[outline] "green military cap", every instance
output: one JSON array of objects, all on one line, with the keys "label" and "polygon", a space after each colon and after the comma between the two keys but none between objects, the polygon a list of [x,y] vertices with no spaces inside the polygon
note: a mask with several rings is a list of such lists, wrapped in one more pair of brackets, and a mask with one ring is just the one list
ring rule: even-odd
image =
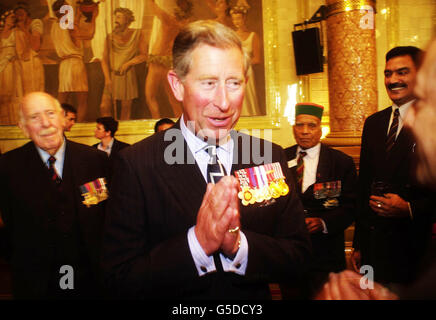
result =
[{"label": "green military cap", "polygon": [[323,113],[324,107],[320,105],[313,103],[307,102],[303,102],[305,103],[297,103],[295,109],[295,116],[297,116],[301,114],[305,114],[312,115],[321,119]]}]

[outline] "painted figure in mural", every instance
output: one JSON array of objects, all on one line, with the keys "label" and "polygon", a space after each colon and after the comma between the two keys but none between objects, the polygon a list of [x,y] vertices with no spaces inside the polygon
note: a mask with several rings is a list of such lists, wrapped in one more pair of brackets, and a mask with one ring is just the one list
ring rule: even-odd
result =
[{"label": "painted figure in mural", "polygon": [[167,74],[172,66],[172,60],[171,51],[174,40],[180,29],[192,20],[192,11],[193,5],[191,0],[176,0],[174,10],[174,16],[164,10],[153,0],[147,0],[148,7],[156,17],[152,28],[148,61],[148,70],[145,87],[146,99],[152,118],[160,118],[161,114],[159,110],[159,103],[157,98],[161,88],[163,87],[172,109],[174,117],[178,117],[182,114],[181,104],[174,97],[169,86],[167,79]]},{"label": "painted figure in mural", "polygon": [[23,89],[25,94],[35,91],[44,91],[44,70],[42,62],[38,54],[41,46],[43,30],[43,22],[39,19],[32,19],[28,8],[25,3],[20,3],[15,7],[14,11],[17,21],[17,28],[24,32],[26,38],[24,52],[20,60],[23,74],[22,81],[23,79]]},{"label": "painted figure in mural", "polygon": [[64,0],[56,0],[52,5],[53,12],[60,23],[53,23],[51,31],[51,35],[56,52],[61,61],[59,65],[59,81],[58,98],[61,103],[66,102],[71,94],[75,94],[78,102],[78,122],[83,121],[87,111],[88,85],[87,73],[83,59],[84,55],[83,48],[83,40],[92,40],[95,30],[95,20],[98,14],[98,6],[94,6],[95,10],[90,23],[79,23],[81,14],[79,9],[74,11],[74,28],[70,29],[61,27],[60,21],[64,14],[60,12],[61,7],[68,3]]},{"label": "painted figure in mural", "polygon": [[232,27],[233,27],[231,18],[230,17],[230,0],[206,0],[206,3],[208,6],[214,13],[217,17],[214,20],[227,26]]},{"label": "painted figure in mural", "polygon": [[20,57],[22,57],[25,49],[25,36],[24,32],[16,28],[16,17],[12,9],[2,14],[0,18],[0,124],[16,124],[18,120],[18,103],[23,94],[22,77],[21,65],[19,62]]},{"label": "painted figure in mural", "polygon": [[[251,65],[257,65],[261,63],[260,39],[257,32],[249,31],[246,24],[246,16],[249,8],[244,0],[244,5],[238,5],[232,8],[230,11],[231,18],[236,31],[243,43],[244,48],[251,58]],[[248,80],[241,116],[245,116],[260,115],[260,111],[259,104],[256,92],[254,73],[252,67],[250,66],[248,73]]]},{"label": "painted figure in mural", "polygon": [[[115,27],[112,33],[107,36],[103,55],[103,59],[101,63],[105,79],[105,87],[100,108],[102,116],[109,116],[118,117],[116,100],[121,100],[121,107],[120,120],[130,120],[132,100],[138,97],[138,86],[136,74],[134,66],[145,61],[147,57],[147,45],[145,39],[144,30],[129,28],[129,25],[135,20],[133,12],[129,9],[120,7],[115,9],[114,14],[114,19]],[[113,114],[111,108],[112,102],[114,107]]]}]

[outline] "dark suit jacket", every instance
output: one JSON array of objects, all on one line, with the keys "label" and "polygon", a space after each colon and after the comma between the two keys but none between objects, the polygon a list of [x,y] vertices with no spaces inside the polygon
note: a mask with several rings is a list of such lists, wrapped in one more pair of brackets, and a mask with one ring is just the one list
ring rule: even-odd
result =
[{"label": "dark suit jacket", "polygon": [[[430,232],[430,223],[431,193],[417,185],[414,178],[413,164],[415,160],[415,139],[408,128],[403,127],[389,155],[386,154],[385,147],[389,122],[392,108],[389,107],[372,115],[366,119],[363,130],[360,160],[359,185],[358,216],[353,246],[356,250],[360,250],[362,255],[362,263],[373,266],[375,279],[382,282],[395,282],[402,283],[410,281],[415,275],[416,265],[424,251]],[[390,191],[397,194],[410,203],[413,213],[413,221],[410,217],[402,218],[386,218],[378,216],[369,206],[369,198],[371,191],[371,184],[375,181],[383,181],[390,185]]]},{"label": "dark suit jacket", "polygon": [[[120,152],[119,166],[113,178],[113,196],[108,204],[107,221],[105,228],[104,255],[103,263],[107,284],[120,297],[168,297],[209,299],[218,298],[234,299],[255,298],[261,299],[270,298],[268,283],[297,276],[307,258],[310,248],[309,238],[304,223],[302,206],[296,194],[291,174],[286,165],[286,160],[281,147],[246,135],[232,136],[236,139],[232,171],[254,166],[255,155],[262,156],[255,146],[263,150],[264,143],[271,162],[279,162],[290,186],[290,193],[265,206],[241,206],[241,229],[247,237],[249,249],[246,276],[222,272],[220,261],[215,260],[218,271],[199,277],[188,245],[187,230],[196,224],[196,219],[206,188],[206,183],[181,133],[179,122],[173,129],[158,133]],[[173,162],[175,153],[178,163]]]},{"label": "dark suit jacket", "polygon": [[[88,297],[95,296],[97,288],[97,271],[101,248],[101,235],[103,223],[105,201],[87,208],[83,203],[79,186],[101,177],[106,177],[108,168],[107,156],[102,152],[87,146],[66,140],[66,145],[61,189],[59,190],[51,180],[46,166],[41,159],[33,141],[3,155],[0,160],[0,204],[9,241],[9,249],[13,278],[13,293],[16,298]],[[67,291],[59,290],[59,280],[62,275],[59,271],[61,265],[71,265],[74,271],[74,290]]]},{"label": "dark suit jacket", "polygon": [[[131,145],[121,141],[120,141],[114,138],[114,142],[112,148],[110,156],[109,154],[109,159],[111,163],[112,164],[113,164],[115,156],[124,148],[129,146]],[[100,143],[97,143],[93,145],[93,147],[97,148],[99,144]]]},{"label": "dark suit jacket", "polygon": [[[340,204],[336,207],[326,208],[324,205],[326,199],[315,199],[314,194],[314,185],[311,185],[303,194],[299,193],[306,212],[306,217],[317,217],[323,219],[326,224],[328,235],[321,232],[311,234],[311,238],[313,250],[313,258],[311,266],[311,270],[316,271],[337,272],[346,268],[344,246],[344,230],[354,221],[355,215],[357,176],[355,166],[352,158],[342,152],[321,144],[315,183],[328,182],[341,180],[341,196],[338,198]],[[288,159],[291,160],[296,158],[297,144],[284,150]],[[290,168],[296,178],[296,166]]]},{"label": "dark suit jacket", "polygon": [[[130,144],[120,141],[114,138],[114,141],[111,152],[110,157],[114,156],[116,154],[124,148],[130,146]],[[92,146],[96,148],[97,148],[99,144],[100,143],[97,143]]]}]

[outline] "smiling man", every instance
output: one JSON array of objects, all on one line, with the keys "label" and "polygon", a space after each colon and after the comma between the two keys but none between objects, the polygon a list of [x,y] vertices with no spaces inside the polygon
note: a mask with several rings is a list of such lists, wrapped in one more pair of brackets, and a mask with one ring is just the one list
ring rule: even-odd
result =
[{"label": "smiling man", "polygon": [[[120,152],[120,158],[113,179],[113,198],[108,208],[108,221],[104,240],[105,254],[103,263],[107,284],[115,295],[125,297],[228,299],[271,299],[268,283],[297,277],[309,253],[309,239],[304,223],[302,206],[297,196],[283,150],[279,146],[234,131],[243,103],[249,59],[234,31],[214,21],[198,21],[184,27],[176,37],[173,48],[173,69],[168,72],[168,80],[176,99],[183,103],[183,114],[173,128],[160,132]],[[257,162],[254,153],[256,146],[265,152],[269,161]],[[169,149],[181,154],[180,161],[170,163]],[[278,189],[281,193],[270,193]],[[244,194],[240,188],[243,184]]]},{"label": "smiling man", "polygon": [[[19,125],[23,132],[31,141],[23,146],[8,152],[0,158],[0,206],[8,238],[8,248],[11,260],[13,284],[13,294],[15,299],[49,299],[92,298],[99,297],[98,266],[101,244],[100,240],[103,223],[105,201],[101,200],[89,206],[85,205],[83,188],[86,184],[102,191],[104,186],[101,182],[107,177],[108,161],[106,154],[90,147],[70,141],[64,137],[63,130],[64,122],[63,111],[58,101],[47,93],[34,92],[25,96],[20,107],[20,120]],[[61,286],[64,273],[60,270],[65,266],[70,266],[70,279],[68,287]]]},{"label": "smiling man", "polygon": [[407,283],[414,278],[416,271],[416,264],[421,254],[428,226],[420,217],[425,216],[431,203],[427,192],[417,187],[414,181],[411,165],[415,158],[415,141],[409,129],[402,126],[407,112],[415,100],[414,90],[418,63],[421,50],[415,47],[395,47],[387,53],[384,73],[386,90],[394,105],[367,117],[363,128],[360,161],[359,188],[359,216],[357,220],[355,236],[353,245],[355,250],[352,257],[355,268],[358,272],[360,265],[371,265],[374,269],[375,280],[385,283]]}]

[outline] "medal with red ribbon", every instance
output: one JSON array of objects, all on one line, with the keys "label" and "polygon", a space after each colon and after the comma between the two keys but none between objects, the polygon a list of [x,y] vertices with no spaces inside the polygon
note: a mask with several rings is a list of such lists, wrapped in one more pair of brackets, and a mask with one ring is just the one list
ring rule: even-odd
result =
[{"label": "medal with red ribbon", "polygon": [[246,206],[250,204],[259,203],[270,200],[272,198],[278,198],[287,195],[289,192],[289,188],[285,181],[285,177],[281,168],[281,164],[277,162],[249,168],[242,169],[235,171],[235,175],[238,179],[240,184],[240,189],[238,196],[241,200],[243,205]]}]

